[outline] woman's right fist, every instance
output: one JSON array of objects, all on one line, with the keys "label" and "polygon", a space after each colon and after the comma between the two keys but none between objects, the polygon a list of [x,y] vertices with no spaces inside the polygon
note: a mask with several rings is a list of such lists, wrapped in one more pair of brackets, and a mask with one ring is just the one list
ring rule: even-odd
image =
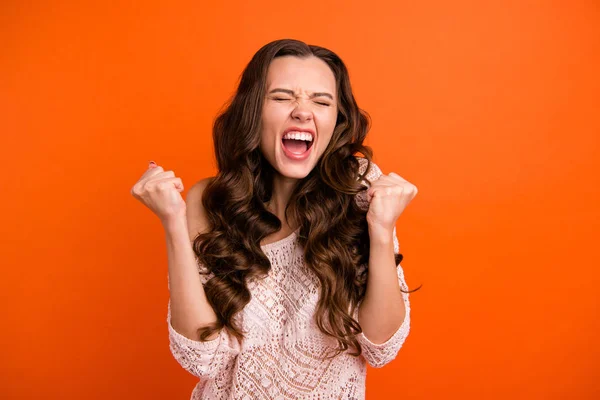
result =
[{"label": "woman's right fist", "polygon": [[173,171],[164,171],[162,167],[158,166],[153,162],[150,162],[149,168],[136,183],[131,190],[131,194],[145,205],[154,213],[158,216],[163,224],[173,219],[185,217],[186,209],[186,205],[180,193],[184,190],[181,178],[176,178]]}]

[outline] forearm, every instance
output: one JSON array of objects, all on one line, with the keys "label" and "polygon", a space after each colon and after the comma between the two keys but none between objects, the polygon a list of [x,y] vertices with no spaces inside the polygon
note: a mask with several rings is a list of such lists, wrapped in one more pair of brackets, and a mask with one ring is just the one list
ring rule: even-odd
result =
[{"label": "forearm", "polygon": [[[214,311],[208,302],[199,274],[194,252],[189,237],[187,223],[185,218],[180,218],[164,224],[166,239],[168,263],[169,288],[170,292],[171,322],[174,329],[182,335],[192,340],[199,340],[198,330],[214,323],[217,319]],[[216,335],[208,339],[214,338]]]},{"label": "forearm", "polygon": [[370,231],[370,251],[367,288],[365,296],[359,308],[359,321],[365,335],[372,343],[383,343],[393,335],[404,321],[405,315],[405,307],[398,279],[394,255],[393,232]]}]

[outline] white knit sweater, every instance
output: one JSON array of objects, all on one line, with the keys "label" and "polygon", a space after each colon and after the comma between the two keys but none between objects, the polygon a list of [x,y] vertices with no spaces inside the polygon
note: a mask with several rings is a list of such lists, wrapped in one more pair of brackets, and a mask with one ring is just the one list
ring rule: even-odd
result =
[{"label": "white knit sweater", "polygon": [[[335,399],[365,399],[366,364],[380,368],[394,359],[409,333],[410,323],[410,311],[409,294],[403,293],[407,316],[399,328],[384,344],[374,344],[362,333],[357,336],[364,352],[357,358],[344,352],[333,359],[322,360],[327,350],[338,346],[336,341],[320,332],[314,320],[314,315],[319,295],[319,282],[304,263],[302,249],[298,243],[296,231],[287,237],[261,247],[271,263],[271,269],[265,280],[250,280],[247,284],[251,294],[251,300],[237,316],[244,331],[249,332],[241,343],[224,328],[215,339],[205,342],[190,340],[174,330],[170,322],[170,301],[167,319],[171,353],[182,367],[201,379],[192,392],[191,399],[308,399],[314,400]],[[373,163],[368,177],[372,182],[382,174],[378,166]],[[365,191],[355,197],[359,205],[365,209],[369,208]],[[397,273],[400,285],[404,290],[408,290],[402,268],[398,264]],[[399,252],[398,239],[394,228],[394,251]],[[367,165],[360,158],[362,173]],[[210,276],[200,275],[204,283]],[[358,321],[358,311],[352,316]]]}]

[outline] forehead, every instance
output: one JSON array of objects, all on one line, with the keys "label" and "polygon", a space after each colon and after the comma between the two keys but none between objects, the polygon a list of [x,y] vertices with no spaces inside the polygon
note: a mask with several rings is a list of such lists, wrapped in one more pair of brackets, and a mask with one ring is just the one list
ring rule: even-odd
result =
[{"label": "forehead", "polygon": [[333,72],[325,62],[318,58],[313,56],[305,58],[301,58],[293,56],[285,56],[274,59],[269,66],[267,76],[267,91],[273,88],[279,87],[302,92],[319,92],[326,91],[335,95],[336,82]]}]

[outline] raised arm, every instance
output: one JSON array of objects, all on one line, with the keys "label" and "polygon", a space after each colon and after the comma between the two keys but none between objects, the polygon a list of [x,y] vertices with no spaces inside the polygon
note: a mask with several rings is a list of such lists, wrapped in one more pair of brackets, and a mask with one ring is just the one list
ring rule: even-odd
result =
[{"label": "raised arm", "polygon": [[[401,264],[395,265],[393,254],[399,252],[399,246],[395,226],[388,239],[388,233],[377,238],[372,237],[367,291],[364,299],[354,313],[353,317],[361,323],[363,331],[357,338],[363,349],[363,355],[370,366],[378,368],[382,367],[394,359],[405,341],[410,329],[410,310],[409,293],[402,293],[399,289],[408,290]],[[367,176],[372,183],[378,180],[382,173],[379,167],[371,162],[371,168]],[[369,200],[366,191],[358,194],[356,198],[358,205],[366,211],[369,207]],[[364,173],[367,164],[366,159],[360,158],[360,172]],[[366,268],[366,264],[359,267]]]},{"label": "raised arm", "polygon": [[203,285],[209,277],[199,274],[200,266],[193,250],[192,242],[198,233],[204,232],[207,226],[201,200],[203,191],[209,181],[208,177],[191,187],[186,198],[187,207],[185,219],[178,219],[165,224],[168,260],[168,277],[170,296],[167,318],[171,352],[178,363],[189,372],[198,377],[208,379],[214,379],[220,371],[232,363],[239,352],[239,342],[233,337],[224,329],[215,333],[205,341],[199,341],[199,330],[217,321],[216,314],[208,302]]},{"label": "raised arm", "polygon": [[[199,330],[216,322],[217,318],[206,297],[203,286],[203,277],[198,272],[198,263],[192,247],[192,243],[197,234],[206,231],[206,217],[200,201],[204,189],[208,182],[208,178],[197,183],[189,189],[186,199],[186,218],[181,217],[164,223],[167,247],[168,265],[168,277],[170,296],[170,307],[171,323],[174,329],[189,339],[199,340]],[[209,340],[218,337],[215,333]]]}]

